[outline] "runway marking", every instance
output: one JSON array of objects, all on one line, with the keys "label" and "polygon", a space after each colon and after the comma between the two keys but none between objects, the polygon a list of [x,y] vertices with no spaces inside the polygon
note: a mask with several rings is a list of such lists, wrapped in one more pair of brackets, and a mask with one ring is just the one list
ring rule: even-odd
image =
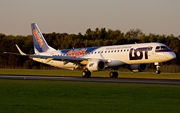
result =
[{"label": "runway marking", "polygon": [[180,80],[163,79],[152,79],[136,78],[113,78],[97,77],[86,78],[80,77],[61,77],[45,76],[38,76],[22,75],[0,75],[0,79],[4,79],[19,80],[53,80],[70,81],[77,81],[81,82],[79,81],[86,82],[103,82],[120,83],[129,83],[146,84],[169,84],[180,85]]}]

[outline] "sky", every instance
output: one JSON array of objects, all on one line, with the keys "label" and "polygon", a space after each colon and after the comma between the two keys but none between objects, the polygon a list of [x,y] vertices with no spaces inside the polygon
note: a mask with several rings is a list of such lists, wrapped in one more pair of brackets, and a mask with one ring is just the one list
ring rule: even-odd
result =
[{"label": "sky", "polygon": [[31,35],[31,29],[30,24],[34,22],[37,23],[40,29],[44,33],[50,33],[54,32],[59,33],[63,33],[76,34],[80,33],[85,34],[86,30],[89,28],[93,30],[97,28],[103,28],[115,30],[119,29],[121,31],[125,33],[131,29],[140,29],[143,33],[147,34],[152,33],[161,35],[163,34],[168,35],[173,34],[175,37],[180,35],[180,0],[0,0],[0,33],[8,35]]}]

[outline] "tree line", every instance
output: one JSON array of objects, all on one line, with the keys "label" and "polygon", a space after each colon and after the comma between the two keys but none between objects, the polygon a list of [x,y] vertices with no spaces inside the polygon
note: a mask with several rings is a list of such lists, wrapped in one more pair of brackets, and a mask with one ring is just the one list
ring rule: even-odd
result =
[{"label": "tree line", "polygon": [[[129,44],[137,43],[154,42],[158,42],[166,44],[167,46],[171,48],[171,50],[175,52],[177,56],[177,58],[171,61],[165,63],[165,64],[172,65],[180,65],[180,35],[176,37],[173,35],[161,35],[149,33],[148,35],[144,33],[139,29],[132,29],[124,33],[119,30],[112,30],[110,29],[106,30],[106,28],[96,28],[95,30],[91,30],[90,28],[86,30],[85,34],[77,33],[79,34],[58,33],[52,32],[54,33],[49,33],[43,34],[46,40],[49,45],[56,49],[78,48],[79,48],[95,46],[106,46],[110,45]],[[3,54],[2,52],[8,51],[9,52],[18,52],[17,47],[16,49],[15,44],[19,44],[17,45],[26,53],[30,53],[30,54],[34,53],[33,41],[31,35],[23,36],[19,35],[15,36],[11,35],[0,34],[0,48],[1,46],[0,52],[1,50],[0,57],[0,68],[9,68],[16,69],[14,68],[29,69],[47,69],[54,68],[34,61],[26,57],[11,55]]]}]

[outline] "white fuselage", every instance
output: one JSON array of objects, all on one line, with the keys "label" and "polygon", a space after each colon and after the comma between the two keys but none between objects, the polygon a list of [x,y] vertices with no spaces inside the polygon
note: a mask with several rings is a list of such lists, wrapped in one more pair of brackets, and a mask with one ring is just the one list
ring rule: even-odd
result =
[{"label": "white fuselage", "polygon": [[[86,50],[84,54],[74,54],[68,54],[68,52],[74,50],[72,49],[68,49],[70,50],[66,53],[63,53],[63,50],[61,50],[46,52],[39,53],[39,55],[65,56],[80,57],[90,59],[100,59],[108,61],[107,66],[108,67],[118,67],[125,64],[131,65],[132,64],[143,64],[159,62],[159,63],[162,62],[168,61],[175,58],[176,57],[175,53],[170,50],[167,46],[161,43],[144,43],[140,44],[134,44],[122,45],[106,46],[98,47],[88,52],[88,49],[92,49],[90,48],[79,48],[79,50],[84,49]],[[64,61],[55,60],[49,59],[45,59],[33,58],[33,60],[43,63],[53,66],[66,69],[73,69],[77,67],[79,66],[75,64],[70,62]]]}]

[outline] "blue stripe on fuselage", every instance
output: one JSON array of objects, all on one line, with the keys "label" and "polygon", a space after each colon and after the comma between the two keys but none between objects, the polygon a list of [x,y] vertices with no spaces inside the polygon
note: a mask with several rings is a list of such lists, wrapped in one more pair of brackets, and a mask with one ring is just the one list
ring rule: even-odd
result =
[{"label": "blue stripe on fuselage", "polygon": [[75,52],[73,53],[78,52],[79,52],[83,50],[85,50],[85,54],[90,53],[99,48],[101,47],[90,47],[86,48],[82,48],[68,49],[64,49],[60,51],[64,54],[67,54],[69,52]]}]

